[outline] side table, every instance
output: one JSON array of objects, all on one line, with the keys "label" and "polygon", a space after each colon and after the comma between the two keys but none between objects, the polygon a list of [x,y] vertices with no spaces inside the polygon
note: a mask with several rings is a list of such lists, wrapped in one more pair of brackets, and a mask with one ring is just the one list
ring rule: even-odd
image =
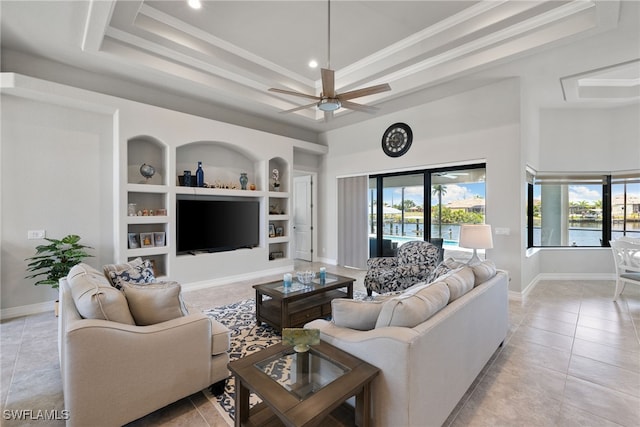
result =
[{"label": "side table", "polygon": [[[321,340],[319,345],[312,346],[308,352],[296,353],[291,346],[277,344],[230,363],[228,366],[235,377],[236,390],[235,401],[235,426],[279,425],[278,421],[287,426],[317,426],[328,418],[332,425],[342,425],[343,413],[350,411],[349,406],[344,402],[352,396],[356,396],[356,404],[353,415],[357,426],[366,427],[370,426],[371,402],[371,382],[379,372],[377,368]],[[249,396],[252,391],[263,400],[253,408],[249,409]]]}]

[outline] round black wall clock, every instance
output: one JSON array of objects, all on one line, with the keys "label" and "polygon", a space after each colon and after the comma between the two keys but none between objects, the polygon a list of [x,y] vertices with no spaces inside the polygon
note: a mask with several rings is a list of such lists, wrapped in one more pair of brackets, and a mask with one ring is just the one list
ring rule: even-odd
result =
[{"label": "round black wall clock", "polygon": [[391,157],[399,157],[405,154],[409,149],[411,145],[413,136],[411,128],[406,123],[396,123],[387,128],[382,137],[382,148],[385,154]]}]

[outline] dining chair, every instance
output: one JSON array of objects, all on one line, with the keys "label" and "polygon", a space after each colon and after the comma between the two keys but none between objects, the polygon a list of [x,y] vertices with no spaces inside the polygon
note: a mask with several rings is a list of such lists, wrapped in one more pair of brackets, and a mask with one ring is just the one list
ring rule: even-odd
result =
[{"label": "dining chair", "polygon": [[640,245],[624,240],[619,239],[610,241],[610,245],[613,253],[616,271],[616,287],[613,300],[616,301],[618,297],[624,290],[625,284],[630,283],[640,285]]}]

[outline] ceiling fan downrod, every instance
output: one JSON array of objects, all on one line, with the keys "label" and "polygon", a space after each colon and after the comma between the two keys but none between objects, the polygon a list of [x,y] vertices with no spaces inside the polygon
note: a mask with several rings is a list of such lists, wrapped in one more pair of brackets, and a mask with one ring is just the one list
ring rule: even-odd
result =
[{"label": "ceiling fan downrod", "polygon": [[328,0],[328,21],[327,38],[328,42],[327,61],[327,68],[331,70],[331,47],[330,49],[331,43],[331,9],[330,0]]}]

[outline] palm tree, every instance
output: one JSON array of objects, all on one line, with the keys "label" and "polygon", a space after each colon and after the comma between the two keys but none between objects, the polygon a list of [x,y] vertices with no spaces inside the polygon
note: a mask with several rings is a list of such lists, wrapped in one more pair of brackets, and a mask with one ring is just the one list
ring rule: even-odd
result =
[{"label": "palm tree", "polygon": [[440,184],[436,184],[432,186],[432,194],[438,196],[438,212],[439,232],[439,236],[437,237],[442,237],[442,196],[446,194],[446,186]]}]

